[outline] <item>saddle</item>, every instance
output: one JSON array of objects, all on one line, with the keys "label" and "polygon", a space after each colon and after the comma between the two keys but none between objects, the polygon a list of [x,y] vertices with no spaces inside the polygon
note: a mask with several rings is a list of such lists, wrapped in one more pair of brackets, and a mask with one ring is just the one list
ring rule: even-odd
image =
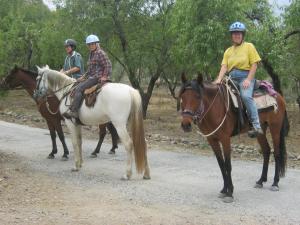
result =
[{"label": "saddle", "polygon": [[85,103],[87,107],[93,107],[96,101],[96,99],[99,92],[100,94],[103,85],[101,84],[97,84],[91,87],[92,88],[85,89],[84,94]]},{"label": "saddle", "polygon": [[85,89],[84,94],[85,103],[87,107],[93,107],[95,104],[97,97],[97,96],[101,91],[103,86],[104,86],[108,83],[112,83],[110,82],[112,81],[108,80],[102,83],[97,84],[89,88]]},{"label": "saddle", "polygon": [[[232,135],[233,136],[239,133],[241,129],[242,129],[247,125],[245,121],[248,121],[249,125],[252,126],[248,117],[246,110],[246,108],[241,98],[238,86],[234,81],[229,78],[226,79],[228,79],[225,83],[227,89],[228,87],[230,97],[233,107],[234,111],[238,114],[238,121],[236,125],[236,129]],[[276,94],[271,95],[265,88],[262,84],[263,83],[267,81],[262,81],[256,80],[253,93],[253,98],[257,107],[259,113],[273,110],[276,112],[278,109],[278,107],[276,99]]]},{"label": "saddle", "polygon": [[[84,90],[84,95],[82,100],[81,102],[82,104],[84,98],[85,102],[85,103],[87,107],[93,107],[95,104],[97,96],[101,91],[103,86],[112,81],[106,81],[106,82],[99,84],[97,84],[91,87]],[[76,85],[74,85],[74,86],[70,92],[70,97],[73,98],[75,93],[76,87]]]}]

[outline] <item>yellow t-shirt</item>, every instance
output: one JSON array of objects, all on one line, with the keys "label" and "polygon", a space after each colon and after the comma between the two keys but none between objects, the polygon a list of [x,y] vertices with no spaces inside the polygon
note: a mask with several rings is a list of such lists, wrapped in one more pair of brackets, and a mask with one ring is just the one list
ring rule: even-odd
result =
[{"label": "yellow t-shirt", "polygon": [[230,71],[235,68],[235,69],[246,70],[250,70],[252,64],[259,62],[261,59],[256,49],[252,43],[244,42],[241,45],[237,46],[232,46],[228,48],[225,52],[223,57],[222,64],[227,66],[227,70]]}]

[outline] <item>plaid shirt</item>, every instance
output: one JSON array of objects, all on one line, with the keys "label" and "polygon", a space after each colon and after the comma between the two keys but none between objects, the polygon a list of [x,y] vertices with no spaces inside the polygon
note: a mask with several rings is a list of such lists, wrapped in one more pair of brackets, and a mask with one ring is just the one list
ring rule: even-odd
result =
[{"label": "plaid shirt", "polygon": [[110,79],[110,77],[112,70],[112,65],[107,55],[102,49],[98,47],[96,50],[90,53],[89,58],[87,65],[88,65],[87,74],[86,76],[89,77],[97,77],[99,80],[100,83],[101,78],[108,79]]}]

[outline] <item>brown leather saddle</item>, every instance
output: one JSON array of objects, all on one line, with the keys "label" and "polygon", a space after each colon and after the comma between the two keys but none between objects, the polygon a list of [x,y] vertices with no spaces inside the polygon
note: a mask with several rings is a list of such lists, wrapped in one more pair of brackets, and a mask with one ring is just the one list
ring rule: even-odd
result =
[{"label": "brown leather saddle", "polygon": [[93,107],[95,104],[97,96],[101,91],[101,90],[103,86],[103,84],[97,84],[87,89],[85,89],[84,94],[85,103],[87,107]]},{"label": "brown leather saddle", "polygon": [[108,80],[102,83],[97,84],[89,88],[85,89],[84,94],[85,103],[87,107],[93,107],[95,104],[97,97],[97,95],[101,92],[102,88],[103,87],[107,84],[113,82],[110,80]]}]

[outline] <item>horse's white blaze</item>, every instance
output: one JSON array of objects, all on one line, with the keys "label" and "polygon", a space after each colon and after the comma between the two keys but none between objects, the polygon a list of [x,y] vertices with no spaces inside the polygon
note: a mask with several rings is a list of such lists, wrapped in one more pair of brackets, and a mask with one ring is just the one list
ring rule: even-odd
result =
[{"label": "horse's white blaze", "polygon": [[[79,117],[82,122],[87,125],[96,125],[105,123],[111,121],[115,127],[122,142],[127,152],[126,175],[127,180],[132,176],[132,169],[133,149],[136,160],[136,165],[139,172],[144,171],[144,178],[150,178],[150,171],[148,166],[146,146],[144,136],[143,120],[141,115],[142,111],[141,98],[138,91],[127,85],[118,83],[109,83],[104,86],[98,96],[94,107],[88,108],[83,101],[83,103],[79,111]],[[70,98],[63,97],[65,92],[69,91],[75,80],[57,71],[52,70],[48,68],[37,68],[41,79],[39,87],[40,90],[47,89],[53,91],[61,101],[59,109],[61,114],[62,114],[68,110],[70,103]],[[72,136],[72,140],[75,156],[75,169],[79,170],[82,165],[82,153],[81,126],[75,125],[70,120],[66,120],[66,124]],[[129,117],[132,117],[131,122],[132,128],[135,130],[134,143],[127,132],[126,125]]]}]

